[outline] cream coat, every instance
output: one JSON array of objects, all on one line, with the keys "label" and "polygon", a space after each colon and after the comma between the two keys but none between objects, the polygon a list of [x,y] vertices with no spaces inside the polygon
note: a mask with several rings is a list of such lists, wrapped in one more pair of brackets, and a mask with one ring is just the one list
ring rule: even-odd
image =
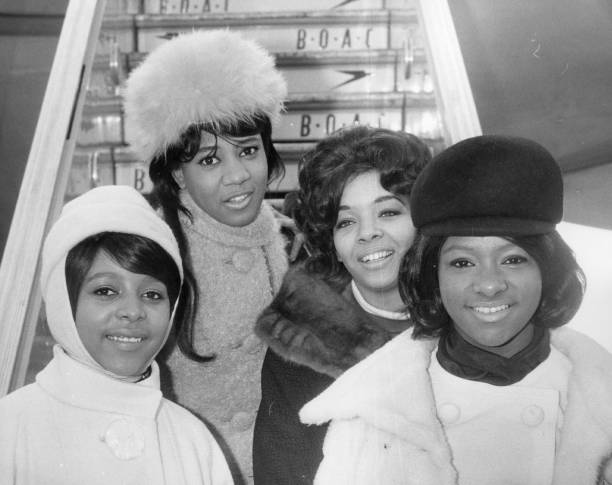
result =
[{"label": "cream coat", "polygon": [[[438,417],[428,369],[437,342],[433,340],[413,340],[407,330],[367,358],[344,373],[325,391],[302,408],[300,416],[304,423],[319,424],[331,421],[323,448],[324,456],[315,481],[316,485],[375,485],[449,485],[458,483],[458,474],[451,461],[452,455]],[[567,405],[555,460],[553,485],[595,484],[602,466],[612,451],[612,356],[589,338],[570,329],[559,329],[552,332],[551,345],[569,359],[572,366],[567,389]]]},{"label": "cream coat", "polygon": [[82,485],[136,484],[149,485],[227,485],[232,483],[231,475],[221,451],[207,428],[185,409],[163,398],[159,389],[159,371],[155,363],[151,377],[137,384],[126,383],[105,375],[72,359],[56,345],[53,360],[37,375],[36,382],[17,391],[0,400],[0,483],[19,485]]}]

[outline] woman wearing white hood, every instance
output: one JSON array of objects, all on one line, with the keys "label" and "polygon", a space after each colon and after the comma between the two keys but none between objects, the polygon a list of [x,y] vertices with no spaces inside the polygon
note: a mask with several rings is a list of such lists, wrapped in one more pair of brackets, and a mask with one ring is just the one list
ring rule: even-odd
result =
[{"label": "woman wearing white hood", "polygon": [[52,361],[37,375],[36,382],[20,389],[0,400],[0,467],[3,483],[24,484],[99,484],[120,483],[159,484],[231,484],[232,479],[221,451],[207,428],[189,412],[164,398],[159,389],[159,371],[154,359],[168,337],[181,288],[183,272],[179,249],[172,232],[138,192],[128,187],[108,186],[94,189],[68,203],[46,239],[42,259],[41,285],[49,328],[57,343]]}]

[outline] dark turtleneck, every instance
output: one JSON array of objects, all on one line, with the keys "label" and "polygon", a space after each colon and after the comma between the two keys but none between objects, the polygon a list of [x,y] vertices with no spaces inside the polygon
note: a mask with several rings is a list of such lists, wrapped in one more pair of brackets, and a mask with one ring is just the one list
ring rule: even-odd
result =
[{"label": "dark turtleneck", "polygon": [[466,341],[454,328],[440,338],[436,357],[441,366],[450,373],[460,378],[487,383],[499,386],[511,385],[521,380],[547,358],[550,353],[550,337],[548,329],[534,325],[534,334],[531,342],[522,350],[508,358],[477,347]]}]

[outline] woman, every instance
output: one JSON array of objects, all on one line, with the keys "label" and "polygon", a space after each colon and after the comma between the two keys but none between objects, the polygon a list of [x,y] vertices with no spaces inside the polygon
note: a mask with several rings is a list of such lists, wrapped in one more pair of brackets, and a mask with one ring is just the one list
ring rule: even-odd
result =
[{"label": "woman", "polygon": [[400,271],[400,288],[415,325],[342,375],[336,382],[299,412],[304,423],[317,424],[331,421],[325,441],[325,452],[314,482],[318,484],[485,485],[493,483],[532,485],[599,484],[611,478],[612,428],[612,356],[590,338],[563,327],[576,312],[583,298],[584,276],[571,250],[555,230],[563,211],[563,183],[560,170],[552,156],[539,144],[522,138],[488,135],[464,140],[440,153],[418,177],[411,198],[414,221],[419,231]]},{"label": "woman", "polygon": [[287,92],[286,83],[275,67],[273,57],[257,44],[227,30],[211,30],[181,35],[155,49],[130,75],[125,92],[126,126],[132,147],[150,166],[153,201],[175,233],[186,265],[186,280],[192,292],[184,292],[190,317],[176,337],[177,346],[168,348],[163,385],[178,402],[206,420],[217,435],[230,463],[236,484],[252,481],[251,452],[252,431],[260,395],[259,376],[265,348],[252,332],[254,322],[279,289],[288,264],[284,241],[272,208],[263,200],[268,183],[283,172],[283,165],[272,143],[272,124],[277,121]]},{"label": "woman", "polygon": [[279,293],[257,321],[256,332],[269,345],[262,371],[262,398],[257,417],[253,445],[255,482],[263,485],[312,483],[321,456],[326,426],[304,426],[299,421],[298,410],[331,384],[337,376],[412,324],[399,294],[397,278],[400,264],[414,237],[408,198],[417,175],[430,158],[429,148],[415,136],[405,133],[366,127],[354,127],[339,132],[322,141],[302,161],[299,168],[299,191],[290,199],[291,213],[305,237],[306,259],[288,271]]},{"label": "woman", "polygon": [[103,186],[91,190],[68,202],[46,238],[42,258],[41,285],[49,328],[56,342],[51,362],[36,376],[36,381],[0,399],[0,467],[3,484],[92,484],[145,483],[155,485],[229,485],[233,483],[227,463],[211,432],[190,412],[163,397],[160,391],[159,369],[155,359],[170,333],[183,279],[183,268],[177,242],[168,226],[135,189],[125,186]]}]

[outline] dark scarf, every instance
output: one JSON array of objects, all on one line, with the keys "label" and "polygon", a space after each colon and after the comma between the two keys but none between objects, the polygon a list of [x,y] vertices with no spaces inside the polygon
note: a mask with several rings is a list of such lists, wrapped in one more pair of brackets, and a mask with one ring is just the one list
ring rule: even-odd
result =
[{"label": "dark scarf", "polygon": [[511,385],[521,380],[547,358],[550,353],[550,337],[548,329],[534,325],[534,337],[528,346],[516,354],[509,358],[504,357],[479,348],[469,343],[457,332],[453,329],[440,338],[436,357],[441,366],[450,373],[458,377],[499,386]]}]

